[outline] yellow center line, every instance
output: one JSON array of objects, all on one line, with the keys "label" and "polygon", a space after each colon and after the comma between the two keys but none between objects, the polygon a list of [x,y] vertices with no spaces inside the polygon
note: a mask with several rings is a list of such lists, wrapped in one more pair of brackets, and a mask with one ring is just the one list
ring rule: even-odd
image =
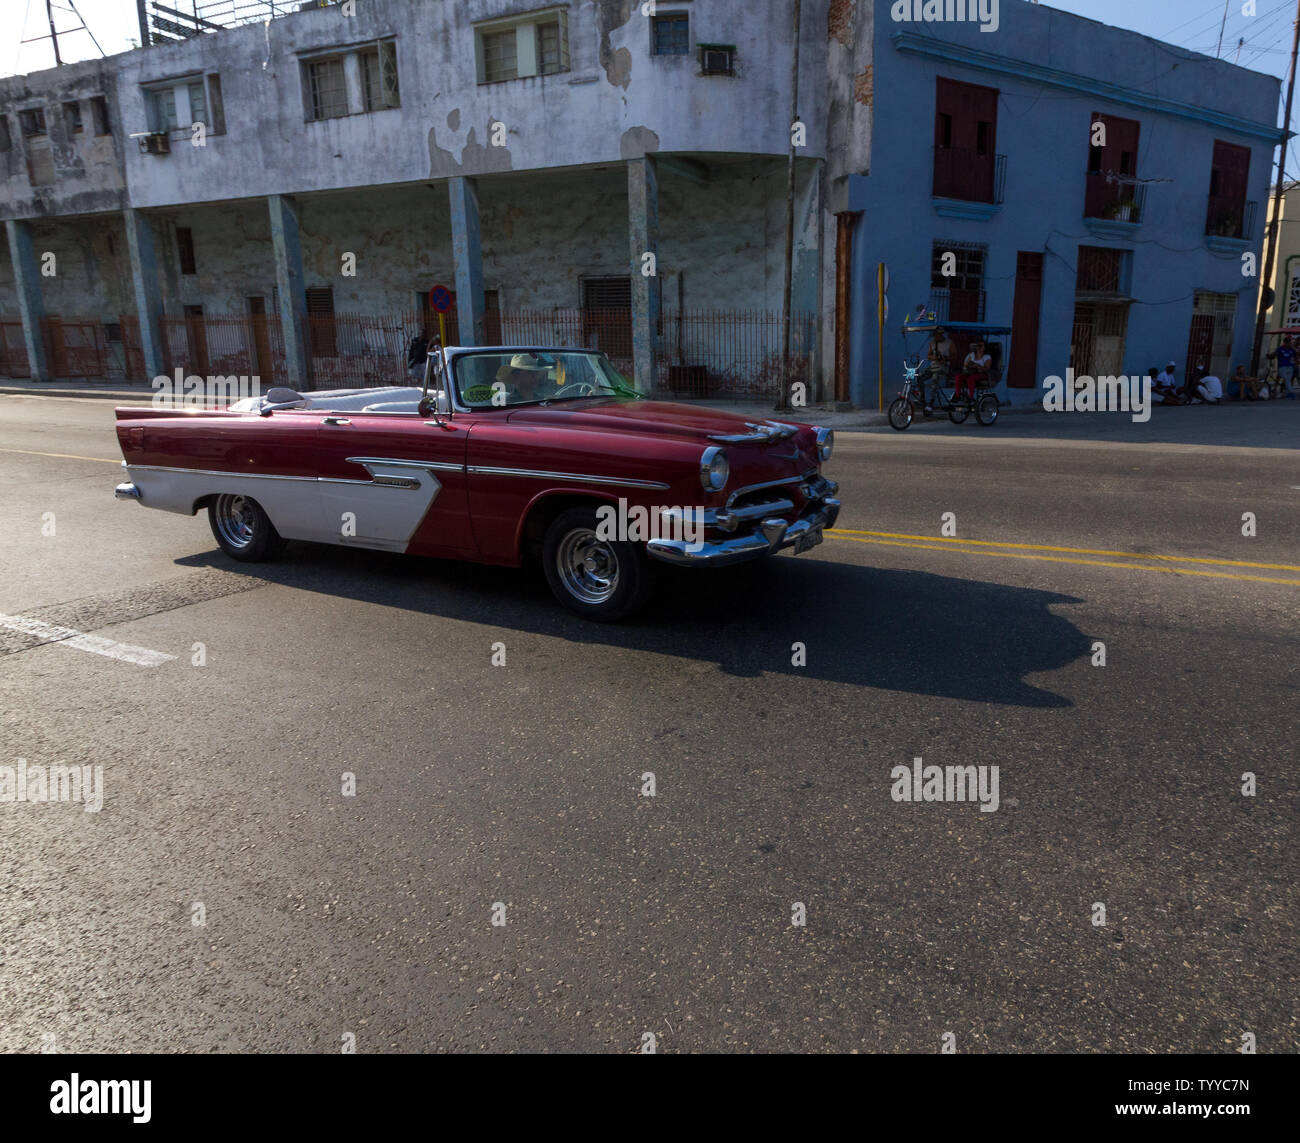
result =
[{"label": "yellow center line", "polygon": [[1245,575],[1227,572],[1202,571],[1170,567],[1070,558],[1014,552],[954,548],[933,543],[910,543],[891,540],[873,539],[832,530],[828,534],[835,537],[855,542],[885,546],[911,548],[999,558],[1009,558],[1155,572],[1169,574],[1300,586],[1300,579],[1290,579]]},{"label": "yellow center line", "polygon": [[912,540],[948,546],[1005,548],[1026,551],[1057,552],[1084,555],[1097,555],[1149,561],[1160,561],[1254,568],[1300,572],[1300,566],[1155,554],[991,541],[985,541],[872,531],[830,529],[827,534],[848,538],[861,536],[878,537],[896,540]]},{"label": "yellow center line", "polygon": [[72,459],[105,463],[111,463],[120,466],[121,461],[105,458],[90,457],[79,455],[4,448],[0,448],[0,452],[27,455],[51,457],[65,459]]}]

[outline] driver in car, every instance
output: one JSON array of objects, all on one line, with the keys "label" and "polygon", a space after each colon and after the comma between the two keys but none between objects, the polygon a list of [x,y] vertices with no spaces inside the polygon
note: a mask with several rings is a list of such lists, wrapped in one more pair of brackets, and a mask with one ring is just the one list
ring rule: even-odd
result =
[{"label": "driver in car", "polygon": [[514,354],[508,364],[502,366],[496,371],[495,380],[505,385],[506,403],[513,404],[545,399],[554,394],[556,387],[550,376],[550,367],[540,362],[537,357],[526,353]]}]

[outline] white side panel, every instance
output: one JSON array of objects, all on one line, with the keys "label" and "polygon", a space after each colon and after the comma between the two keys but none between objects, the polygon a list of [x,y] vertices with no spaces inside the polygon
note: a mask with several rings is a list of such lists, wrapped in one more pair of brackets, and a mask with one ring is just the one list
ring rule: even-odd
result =
[{"label": "white side panel", "polygon": [[127,466],[130,479],[140,490],[139,503],[147,507],[190,515],[197,498],[214,493],[232,493],[251,497],[263,507],[276,529],[283,538],[340,543],[336,528],[327,527],[322,517],[319,482],[315,478],[295,477],[278,477],[153,468],[145,466]]},{"label": "white side panel", "polygon": [[[364,465],[378,483],[352,483],[321,480],[320,487],[323,522],[332,529],[330,542],[348,545],[404,552],[413,534],[441,489],[441,484],[431,471],[406,464],[386,464],[382,461],[367,460]],[[350,524],[355,535],[344,534],[344,513],[352,513]],[[387,484],[381,482],[386,478],[399,483]]]}]

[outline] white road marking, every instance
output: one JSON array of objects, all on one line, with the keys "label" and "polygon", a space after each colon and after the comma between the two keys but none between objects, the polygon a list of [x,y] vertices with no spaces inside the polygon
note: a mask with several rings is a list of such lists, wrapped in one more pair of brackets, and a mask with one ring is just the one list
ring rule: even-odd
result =
[{"label": "white road marking", "polygon": [[176,658],[176,656],[87,634],[26,617],[0,614],[0,626],[18,632],[92,653],[147,667],[154,667]]}]

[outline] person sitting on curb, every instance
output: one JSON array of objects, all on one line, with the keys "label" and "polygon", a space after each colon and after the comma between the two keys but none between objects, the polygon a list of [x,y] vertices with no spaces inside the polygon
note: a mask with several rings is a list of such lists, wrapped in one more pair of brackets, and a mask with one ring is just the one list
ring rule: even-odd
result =
[{"label": "person sitting on curb", "polygon": [[1152,399],[1160,404],[1169,405],[1181,404],[1175,377],[1175,362],[1169,362],[1164,371],[1158,374],[1153,366],[1148,372],[1152,379]]},{"label": "person sitting on curb", "polygon": [[1259,399],[1260,382],[1258,378],[1245,375],[1244,366],[1238,364],[1233,375],[1230,379],[1229,387],[1230,393],[1240,399],[1255,400]]},{"label": "person sitting on curb", "polygon": [[1192,399],[1192,403],[1218,404],[1222,401],[1223,389],[1221,379],[1212,374],[1202,375],[1196,383],[1195,390],[1196,395]]}]

